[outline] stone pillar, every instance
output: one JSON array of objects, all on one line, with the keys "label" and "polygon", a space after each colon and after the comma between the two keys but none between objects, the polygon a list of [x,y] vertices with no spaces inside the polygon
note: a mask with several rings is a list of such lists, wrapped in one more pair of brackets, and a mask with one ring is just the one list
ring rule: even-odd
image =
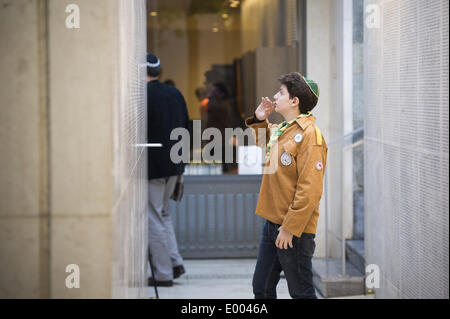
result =
[{"label": "stone pillar", "polygon": [[[320,98],[317,106],[313,113],[317,118],[317,125],[321,130],[327,142],[332,141],[330,117],[335,105],[332,101],[331,93],[332,63],[331,30],[331,2],[327,0],[309,0],[307,3],[307,41],[306,45],[307,49],[307,76],[313,79],[318,83],[320,91]],[[325,256],[325,194],[325,188],[319,209],[320,215],[316,239],[317,246],[316,247],[315,257],[321,258]],[[329,172],[331,153],[329,150],[328,157],[327,171]],[[331,226],[331,219],[329,211],[328,214],[328,225]]]},{"label": "stone pillar", "polygon": [[[113,159],[112,118],[114,91],[113,80],[116,32],[116,1],[103,0],[97,1],[77,1],[80,11],[80,29],[70,29],[66,27],[66,19],[69,14],[65,12],[66,6],[74,1],[53,0],[48,2],[48,68],[50,112],[49,116],[50,126],[50,196],[51,218],[50,227],[51,259],[51,297],[110,297],[111,292],[112,228],[111,212],[113,203],[112,192],[113,187],[112,168]],[[66,274],[65,269],[68,264],[77,264],[80,268],[80,289],[67,289],[65,282]]]},{"label": "stone pillar", "polygon": [[49,296],[49,250],[48,243],[49,183],[48,164],[49,160],[47,91],[46,84],[45,7],[44,1],[0,0],[0,55],[0,93],[1,101],[0,132],[0,253],[0,297],[36,298]]},{"label": "stone pillar", "polygon": [[[123,289],[126,281],[117,287],[113,282],[115,264],[126,263],[124,258],[138,258],[121,251],[114,233],[122,206],[131,217],[138,206],[142,214],[145,197],[134,195],[136,184],[132,173],[122,176],[118,171],[120,159],[133,157],[138,152],[118,139],[124,128],[137,127],[137,118],[118,118],[124,114],[117,110],[124,104],[134,113],[138,102],[142,108],[145,102],[143,96],[137,96],[134,103],[119,101],[119,90],[130,83],[128,73],[119,71],[119,57],[136,48],[120,48],[120,35],[119,5],[143,13],[144,20],[135,21],[130,18],[126,30],[138,34],[142,28],[135,25],[145,22],[144,1],[102,0],[35,0],[0,0],[1,71],[0,78],[1,111],[0,122],[0,202],[0,298],[109,298],[120,293],[113,289]],[[68,288],[66,266],[76,264],[80,271],[80,288]],[[66,12],[67,5],[74,3],[80,10],[80,28],[67,28],[66,19],[73,12]],[[130,247],[144,247],[146,240],[141,226],[132,225],[135,237],[140,239],[139,243],[130,243]],[[137,166],[130,161],[129,165],[139,171],[146,165],[145,156],[138,156],[142,159]],[[138,79],[133,79],[141,88],[145,85],[143,72]],[[120,227],[125,228],[136,221],[128,217]],[[141,47],[140,57],[145,57],[145,37]],[[144,265],[134,265],[144,273]]]}]

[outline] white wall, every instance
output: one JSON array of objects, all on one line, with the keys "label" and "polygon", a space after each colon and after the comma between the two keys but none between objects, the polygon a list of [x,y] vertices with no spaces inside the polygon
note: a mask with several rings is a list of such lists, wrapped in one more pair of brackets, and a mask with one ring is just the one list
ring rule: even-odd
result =
[{"label": "white wall", "polygon": [[375,290],[377,298],[448,298],[449,294],[449,168],[448,164],[449,156],[449,66],[448,61],[449,43],[449,2],[445,0],[422,1],[418,0],[401,1],[369,0],[364,4],[375,4],[381,13],[380,28],[366,28],[365,53],[365,136],[365,209],[366,263],[379,265],[381,278],[380,288]]},{"label": "white wall", "polygon": [[[332,138],[330,135],[330,113],[335,106],[331,99],[331,29],[331,2],[328,0],[315,0],[307,2],[307,76],[315,80],[319,84],[320,96],[319,101],[313,113],[317,118],[317,125],[321,130],[326,141],[329,142]],[[324,192],[319,209],[320,214],[316,238],[316,250],[315,257],[321,258],[325,257],[325,190]],[[327,222],[330,223],[330,215]],[[331,162],[329,157],[328,163]]]},{"label": "white wall", "polygon": [[[335,140],[352,131],[352,6],[352,0],[316,0],[307,2],[307,76],[317,81],[320,89],[320,96],[318,104],[313,112],[318,117],[317,124],[322,131],[327,142],[331,143]],[[318,257],[325,257],[325,249],[326,196],[328,192],[328,242],[330,255],[335,258],[340,256],[340,238],[342,237],[341,214],[345,211],[345,235],[347,239],[352,236],[353,201],[352,178],[352,152],[345,153],[345,160],[342,161],[342,142],[329,146],[327,169],[327,178],[328,188],[321,200],[318,234]]]}]

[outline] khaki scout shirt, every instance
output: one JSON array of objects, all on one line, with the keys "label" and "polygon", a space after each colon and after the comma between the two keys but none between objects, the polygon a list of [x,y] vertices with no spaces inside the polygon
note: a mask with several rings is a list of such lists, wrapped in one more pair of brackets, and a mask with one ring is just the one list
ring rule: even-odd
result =
[{"label": "khaki scout shirt", "polygon": [[[282,225],[283,229],[299,238],[302,233],[316,233],[319,214],[319,205],[323,190],[323,181],[326,164],[328,147],[319,130],[315,125],[315,116],[298,118],[283,134],[272,147],[268,161],[265,167],[256,210],[256,214],[278,225]],[[252,117],[246,120],[246,125],[252,129],[256,144],[265,150],[271,135],[278,125],[269,123],[268,120],[260,123],[255,123]]]}]

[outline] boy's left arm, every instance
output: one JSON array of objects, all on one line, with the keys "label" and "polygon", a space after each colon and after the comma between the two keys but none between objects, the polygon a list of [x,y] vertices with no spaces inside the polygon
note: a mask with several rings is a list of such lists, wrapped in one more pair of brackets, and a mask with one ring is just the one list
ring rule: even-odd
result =
[{"label": "boy's left arm", "polygon": [[282,224],[283,229],[297,237],[301,236],[314,211],[319,205],[323,190],[323,182],[326,159],[326,154],[323,149],[322,145],[318,145],[314,142],[306,146],[306,151],[297,153],[296,161],[298,177],[294,199],[290,206]]}]

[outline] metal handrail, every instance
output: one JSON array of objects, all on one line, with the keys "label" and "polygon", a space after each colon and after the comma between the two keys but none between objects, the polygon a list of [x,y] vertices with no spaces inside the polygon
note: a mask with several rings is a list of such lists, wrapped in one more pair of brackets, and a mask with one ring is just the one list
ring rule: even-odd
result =
[{"label": "metal handrail", "polygon": [[[342,276],[345,277],[346,275],[346,256],[345,245],[346,241],[345,236],[345,227],[344,222],[345,218],[344,209],[344,202],[342,199],[341,204],[342,204],[341,211],[341,219],[342,241],[342,257],[341,255],[342,261]],[[343,172],[344,166],[344,159],[345,151],[350,150],[352,150],[357,147],[361,145],[363,145],[364,141],[363,140],[359,140],[359,141],[347,146],[342,149],[342,166],[341,168]],[[342,177],[342,185],[341,189],[344,189],[343,180],[344,180]]]},{"label": "metal handrail", "polygon": [[347,134],[335,139],[328,143],[326,144],[329,146],[331,146],[338,143],[339,142],[348,138],[361,132],[364,132],[364,127],[359,128]]},{"label": "metal handrail", "polygon": [[[347,277],[346,268],[346,259],[345,242],[346,244],[345,235],[345,229],[344,224],[345,220],[344,215],[344,200],[342,200],[341,207],[341,229],[342,233],[341,244],[341,255],[342,277]],[[325,228],[325,249],[326,259],[330,258],[329,257],[328,232],[328,209],[329,205],[328,190],[328,169],[326,169],[325,174],[324,180],[325,188]],[[344,140],[364,131],[364,128],[359,128],[347,134],[335,139],[329,143],[327,143],[328,146],[332,146]],[[342,147],[342,157],[341,170],[344,171],[344,155],[347,150],[352,149],[364,144],[364,141],[361,139],[349,145]],[[326,263],[326,276],[328,277],[329,272],[328,267],[328,263]],[[343,184],[341,189],[344,189]],[[343,183],[343,177],[342,179],[342,185]]]}]

